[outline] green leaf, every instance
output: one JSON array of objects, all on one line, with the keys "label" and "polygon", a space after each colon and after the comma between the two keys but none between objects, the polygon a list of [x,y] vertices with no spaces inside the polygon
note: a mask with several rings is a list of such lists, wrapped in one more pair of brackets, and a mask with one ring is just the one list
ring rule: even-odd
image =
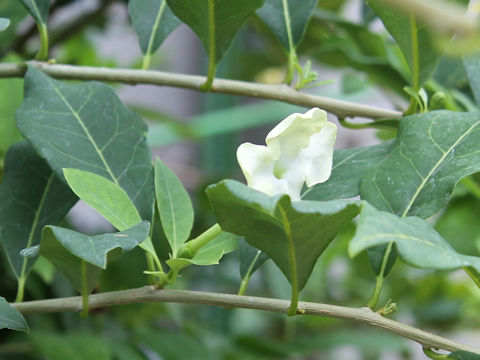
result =
[{"label": "green leaf", "polygon": [[241,238],[239,242],[239,253],[240,271],[240,275],[242,279],[248,275],[250,276],[263,265],[264,262],[270,258],[266,254],[250,245],[245,239]]},{"label": "green leaf", "polygon": [[[296,48],[300,43],[304,35],[305,30],[318,0],[265,0],[264,6],[257,11],[258,16],[267,24],[283,46],[287,51],[291,51],[292,46]],[[291,45],[289,39],[290,35],[292,40]]]},{"label": "green leaf", "polygon": [[50,6],[50,0],[20,0],[21,2],[30,14],[35,20],[39,24],[46,24],[49,10]]},{"label": "green leaf", "polygon": [[435,213],[445,206],[456,183],[465,176],[480,171],[480,130],[479,112],[472,112],[464,113],[444,111],[435,111],[429,113],[411,116],[401,119],[398,136],[391,151],[368,175],[364,177],[361,186],[361,196],[379,209],[403,216],[409,215],[427,218]]},{"label": "green leaf", "polygon": [[[23,95],[23,79],[11,79],[2,79],[0,82],[0,114],[1,118],[0,123],[0,149],[0,160],[4,157],[6,152],[11,145],[21,140],[22,138],[16,124],[15,117],[15,112],[22,103]],[[2,59],[7,62],[17,62],[22,60],[18,56],[12,55],[14,56],[9,55]]]},{"label": "green leaf", "polygon": [[480,355],[465,351],[456,351],[451,353],[446,357],[449,358],[459,360],[480,360]]},{"label": "green leaf", "polygon": [[480,107],[480,52],[463,58],[463,62],[467,75],[469,83],[475,99],[476,104]]},{"label": "green leaf", "polygon": [[183,243],[188,239],[193,225],[194,217],[193,207],[189,196],[186,190],[183,186],[181,182],[171,170],[157,157],[155,164],[155,192],[157,201],[157,205],[163,229],[172,250],[172,257],[176,259],[178,250]]},{"label": "green leaf", "polygon": [[270,197],[233,180],[226,180],[208,188],[207,193],[221,227],[225,230],[244,237],[253,246],[268,255],[277,265],[293,286],[296,282],[298,291],[304,287],[318,258],[342,228],[358,214],[358,201],[339,200],[328,202],[321,202],[305,201],[291,202],[287,195],[282,196]]},{"label": "green leaf", "polygon": [[44,160],[38,156],[26,140],[12,146],[7,153],[5,164],[5,172],[0,189],[0,241],[4,249],[13,272],[18,279],[25,278],[33,265],[34,261],[20,256],[20,251],[25,248],[40,244],[42,228],[46,225],[59,223],[78,199],[65,183],[61,181]]},{"label": "green leaf", "polygon": [[381,144],[372,146],[357,148],[353,148],[335,151],[331,176],[325,183],[318,184],[310,188],[305,188],[301,198],[304,200],[312,200],[323,201],[344,198],[351,198],[360,195],[360,184],[364,175],[369,173],[378,163],[378,161],[385,157],[389,153],[393,147],[394,141],[388,141]]},{"label": "green leaf", "polygon": [[247,18],[251,16],[257,9],[263,5],[264,0],[166,0],[169,6],[173,12],[178,18],[192,29],[202,42],[210,60],[206,89],[210,88],[216,69],[217,65],[228,49],[234,37]]},{"label": "green leaf", "polygon": [[52,79],[35,68],[29,67],[25,79],[25,98],[17,113],[18,126],[23,135],[30,140],[36,150],[49,164],[58,175],[63,178],[62,168],[75,168],[92,172],[105,177],[124,189],[137,208],[142,219],[151,221],[154,207],[153,187],[153,170],[150,151],[146,143],[145,136],[147,128],[140,118],[123,104],[110,87],[96,82],[88,82],[80,84],[72,84]]},{"label": "green leaf", "polygon": [[72,360],[111,360],[111,351],[107,343],[100,337],[96,335],[79,333],[61,334],[54,334],[41,332],[36,332],[31,335],[32,342],[38,353],[50,360],[63,360],[67,359]]},{"label": "green leaf", "polygon": [[165,0],[129,0],[128,9],[131,19],[139,40],[141,50],[144,55],[153,55],[170,33],[181,23],[176,16],[172,13]]},{"label": "green leaf", "polygon": [[432,36],[427,26],[414,17],[392,8],[386,5],[382,5],[380,0],[368,0],[367,3],[375,12],[379,17],[388,31],[398,44],[410,68],[411,84],[417,90],[429,79],[433,72],[440,55],[438,51],[434,46],[434,42]]},{"label": "green leaf", "polygon": [[10,20],[5,18],[0,18],[0,31],[5,31],[3,30],[7,29],[10,24]]},{"label": "green leaf", "polygon": [[0,297],[0,329],[8,329],[18,331],[28,332],[29,330],[28,326],[26,322],[21,313],[9,305],[9,303],[2,297]]},{"label": "green leaf", "polygon": [[394,242],[399,255],[406,263],[412,266],[425,269],[433,269],[450,270],[462,268],[470,268],[476,272],[480,271],[480,258],[458,254],[425,220],[417,217],[399,217],[390,213],[376,210],[373,206],[366,203],[361,211],[355,235],[350,242],[348,250],[350,256],[352,257],[369,248]]},{"label": "green leaf", "polygon": [[205,266],[218,264],[220,259],[226,254],[238,249],[238,238],[236,235],[226,232],[222,232],[206,245],[201,248],[191,259],[183,258],[175,258],[166,261],[169,266],[176,271],[178,271],[187,266],[192,264],[194,265]]},{"label": "green leaf", "polygon": [[[123,231],[134,226],[142,221],[142,220],[137,210],[127,194],[120,186],[107,179],[102,176],[86,171],[74,169],[64,169],[64,175],[68,184],[75,194],[86,203],[97,211],[117,229]],[[157,255],[150,238],[148,238],[138,246],[153,255]]]},{"label": "green leaf", "polygon": [[102,269],[106,269],[107,265],[107,256],[109,261],[125,252],[130,251],[147,238],[149,234],[149,222],[143,222],[125,231],[111,234],[105,234],[94,236],[88,236],[72,230],[52,226],[48,226],[44,229],[39,253],[47,259],[70,280],[74,288],[81,293],[82,285],[81,266],[82,260],[87,262],[86,274],[87,284],[87,290],[89,294],[94,287],[99,274]]}]

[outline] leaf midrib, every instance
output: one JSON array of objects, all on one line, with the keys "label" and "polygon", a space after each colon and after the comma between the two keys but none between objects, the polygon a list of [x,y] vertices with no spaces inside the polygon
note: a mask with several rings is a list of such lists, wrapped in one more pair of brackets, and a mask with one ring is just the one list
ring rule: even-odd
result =
[{"label": "leaf midrib", "polygon": [[56,84],[51,83],[54,90],[63,102],[74,116],[80,125],[87,136],[104,165],[112,180],[116,185],[120,186],[118,180],[113,173],[104,156],[102,152],[98,146],[90,133],[90,132],[79,115],[77,111],[75,111],[68,101],[63,95],[60,91],[55,85]]},{"label": "leaf midrib", "polygon": [[162,2],[160,6],[156,17],[154,23],[151,34],[150,33],[149,41],[146,54],[148,54],[146,55],[152,54],[152,50],[157,31],[166,6],[166,0],[162,0]]},{"label": "leaf midrib", "polygon": [[42,25],[46,24],[43,21],[40,13],[36,3],[36,0],[32,0],[32,4],[35,12],[40,20],[40,24]]}]

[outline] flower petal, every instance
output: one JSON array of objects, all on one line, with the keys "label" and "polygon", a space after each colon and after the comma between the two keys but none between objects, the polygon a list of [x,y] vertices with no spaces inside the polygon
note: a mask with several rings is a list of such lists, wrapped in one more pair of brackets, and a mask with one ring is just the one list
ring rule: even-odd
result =
[{"label": "flower petal", "polygon": [[305,158],[304,160],[307,164],[305,171],[305,177],[306,185],[310,187],[316,184],[325,182],[330,177],[333,163],[334,146],[336,139],[337,129],[336,125],[330,122],[326,122],[324,127],[317,133],[312,136],[308,147],[302,150],[300,157]]},{"label": "flower petal", "polygon": [[247,186],[271,196],[284,193],[288,193],[288,184],[286,180],[276,178],[273,173],[274,165],[274,159],[270,150],[268,147],[249,143],[242,143],[237,150],[237,160],[242,170],[247,181]]}]

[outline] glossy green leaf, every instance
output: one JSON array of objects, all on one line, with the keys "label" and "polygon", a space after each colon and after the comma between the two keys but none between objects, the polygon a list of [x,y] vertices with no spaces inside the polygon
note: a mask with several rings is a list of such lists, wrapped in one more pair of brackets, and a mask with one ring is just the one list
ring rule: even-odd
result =
[{"label": "glossy green leaf", "polygon": [[428,113],[406,117],[401,120],[398,135],[391,152],[379,162],[377,166],[363,179],[361,186],[361,196],[379,209],[403,216],[409,215],[427,218],[435,213],[445,206],[456,183],[465,176],[480,171],[480,112],[472,112],[464,113],[444,111],[435,111]]},{"label": "glossy green leaf", "polygon": [[111,234],[105,234],[94,236],[90,236],[71,230],[52,226],[48,226],[44,229],[39,253],[47,259],[70,280],[74,288],[80,292],[82,291],[81,265],[83,260],[87,262],[86,272],[87,286],[87,291],[90,293],[94,286],[101,270],[107,268],[107,256],[109,261],[124,252],[130,251],[147,238],[149,234],[149,223],[143,222],[125,231]]},{"label": "glossy green leaf", "polygon": [[29,330],[28,326],[26,322],[21,313],[9,305],[9,303],[2,297],[0,297],[0,329],[8,329],[18,331],[28,332]]},{"label": "glossy green leaf", "polygon": [[10,24],[10,20],[5,18],[0,18],[0,31],[5,31],[3,30],[7,29]]},{"label": "glossy green leaf", "polygon": [[50,8],[50,0],[20,0],[21,2],[30,14],[35,20],[39,24],[46,24],[49,10]]},{"label": "glossy green leaf", "polygon": [[163,229],[172,250],[172,257],[176,259],[178,250],[183,243],[188,239],[193,225],[194,217],[193,207],[189,195],[179,179],[158,157],[155,163],[155,192],[157,201],[157,205]]},{"label": "glossy green leaf", "polygon": [[243,280],[247,275],[250,276],[263,265],[264,262],[270,258],[266,254],[250,245],[244,238],[241,238],[239,242],[239,253],[240,271],[240,275]]},{"label": "glossy green leaf", "polygon": [[457,351],[450,353],[447,357],[447,358],[459,360],[480,360],[480,355],[465,351]]},{"label": "glossy green leaf", "polygon": [[432,35],[427,26],[414,17],[392,8],[387,5],[382,5],[380,0],[368,0],[367,3],[372,8],[382,21],[385,27],[395,40],[399,46],[410,68],[412,82],[412,86],[420,87],[429,79],[433,72],[440,55],[439,51],[434,47],[434,43]]},{"label": "glossy green leaf", "polygon": [[390,213],[376,210],[372,205],[365,204],[361,211],[355,235],[350,241],[348,251],[351,258],[369,248],[394,242],[400,257],[408,264],[415,267],[426,269],[435,269],[450,270],[462,268],[470,268],[475,272],[480,272],[480,258],[458,254],[425,220],[417,217],[399,217]]},{"label": "glossy green leaf", "polygon": [[63,360],[67,359],[72,360],[112,360],[110,347],[102,338],[94,334],[80,333],[58,334],[39,332],[31,334],[31,339],[37,353],[50,360]]},{"label": "glossy green leaf", "polygon": [[236,235],[226,232],[222,232],[210,242],[199,250],[191,259],[183,258],[170,259],[166,261],[171,268],[178,271],[189,265],[196,265],[205,266],[218,264],[220,259],[226,254],[238,249],[238,238]]},{"label": "glossy green leaf", "polygon": [[310,188],[305,188],[301,199],[323,201],[344,198],[351,198],[360,195],[360,184],[364,175],[369,173],[378,163],[378,161],[385,157],[389,153],[393,146],[393,141],[388,141],[381,144],[372,146],[357,148],[353,148],[335,151],[334,156],[331,177],[324,183],[318,184]]},{"label": "glossy green leaf", "polygon": [[237,32],[249,16],[253,14],[259,7],[263,5],[264,0],[166,0],[169,6],[173,12],[179,19],[190,27],[201,40],[206,51],[213,62],[217,64],[226,52]]},{"label": "glossy green leaf", "polygon": [[12,146],[7,153],[5,164],[5,173],[0,188],[0,240],[14,274],[18,279],[26,277],[34,262],[28,258],[23,258],[20,254],[21,250],[40,243],[42,230],[45,225],[52,224],[58,224],[64,217],[77,200],[75,196],[65,183],[61,181],[44,160],[38,156],[26,140]]},{"label": "glossy green leaf", "polygon": [[[291,46],[296,47],[299,45],[302,39],[307,25],[311,17],[318,0],[265,0],[264,6],[257,11],[258,16],[266,23],[287,51],[291,51]],[[292,43],[290,46],[289,37],[289,32],[291,35]]]},{"label": "glossy green leaf", "polygon": [[49,164],[56,173],[63,178],[62,168],[75,168],[92,172],[105,177],[124,189],[137,208],[142,219],[152,221],[154,203],[153,190],[153,169],[150,152],[145,139],[147,128],[140,118],[123,104],[111,88],[101,83],[89,82],[75,84],[54,80],[31,66],[25,76],[25,98],[17,113],[18,126],[23,135],[30,140],[36,150]]},{"label": "glossy green leaf", "polygon": [[151,55],[157,50],[169,34],[181,23],[176,16],[172,13],[165,0],[129,0],[128,9],[131,19],[139,40],[141,50],[144,55]]},{"label": "glossy green leaf", "polygon": [[251,245],[267,254],[277,265],[291,283],[296,283],[299,291],[304,287],[318,258],[342,228],[358,214],[359,201],[340,200],[328,202],[301,201],[291,202],[288,196],[282,196],[270,197],[233,180],[227,180],[209,187],[206,191],[222,229],[244,237]]},{"label": "glossy green leaf", "polygon": [[[74,169],[64,169],[64,175],[68,184],[75,194],[86,203],[97,211],[117,229],[123,231],[134,226],[142,221],[142,220],[137,210],[127,194],[120,186],[107,179],[102,176],[86,171]],[[153,255],[157,254],[149,237],[143,242],[139,246]]]},{"label": "glossy green leaf", "polygon": [[477,54],[470,55],[463,58],[463,62],[467,75],[469,83],[475,99],[476,104],[480,107],[480,53],[475,53]]}]

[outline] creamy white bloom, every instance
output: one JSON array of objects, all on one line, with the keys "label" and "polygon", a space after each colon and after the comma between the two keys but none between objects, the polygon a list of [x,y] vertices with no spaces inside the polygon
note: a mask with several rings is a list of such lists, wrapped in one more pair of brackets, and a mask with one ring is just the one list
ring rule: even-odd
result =
[{"label": "creamy white bloom", "polygon": [[328,122],[326,112],[317,108],[313,108],[304,114],[296,113],[289,116],[270,131],[266,138],[266,146],[247,143],[241,144],[237,151],[237,159],[247,181],[248,186],[272,196],[279,194],[288,194],[292,200],[299,200],[304,182],[308,187],[324,182],[330,177],[333,158],[333,149],[336,138],[337,127],[334,123]]}]

